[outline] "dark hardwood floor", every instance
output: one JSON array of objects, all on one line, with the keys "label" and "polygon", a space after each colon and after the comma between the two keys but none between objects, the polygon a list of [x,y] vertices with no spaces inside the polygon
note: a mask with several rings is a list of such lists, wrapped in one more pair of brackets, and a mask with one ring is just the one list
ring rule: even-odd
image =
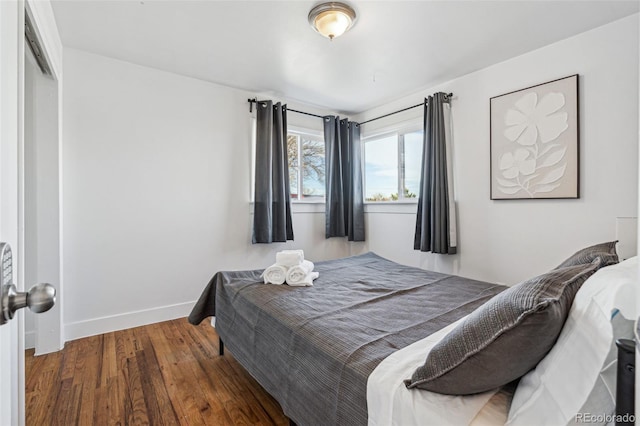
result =
[{"label": "dark hardwood floor", "polygon": [[207,321],[196,327],[189,324],[185,318],[101,335],[68,342],[63,351],[34,358],[32,349],[26,352],[26,425],[201,425],[289,425],[288,421],[277,402],[242,368],[227,350],[224,356],[218,356],[218,336]]}]

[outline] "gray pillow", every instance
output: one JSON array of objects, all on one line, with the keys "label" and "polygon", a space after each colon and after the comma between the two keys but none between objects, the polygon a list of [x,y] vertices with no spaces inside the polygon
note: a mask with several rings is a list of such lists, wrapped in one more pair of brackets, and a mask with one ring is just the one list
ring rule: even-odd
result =
[{"label": "gray pillow", "polygon": [[602,267],[618,263],[619,259],[616,250],[616,243],[619,241],[615,241],[609,242],[594,245],[583,249],[577,252],[564,261],[557,267],[555,269],[582,264],[587,264],[592,262],[596,257],[600,257],[602,260]]},{"label": "gray pillow", "polygon": [[418,388],[445,394],[464,395],[487,391],[504,385],[520,377],[536,366],[553,346],[563,326],[576,293],[585,280],[601,267],[601,259],[597,258],[591,263],[557,269],[523,282],[500,293],[480,307],[432,348],[423,366],[419,367],[405,383],[408,388]]}]

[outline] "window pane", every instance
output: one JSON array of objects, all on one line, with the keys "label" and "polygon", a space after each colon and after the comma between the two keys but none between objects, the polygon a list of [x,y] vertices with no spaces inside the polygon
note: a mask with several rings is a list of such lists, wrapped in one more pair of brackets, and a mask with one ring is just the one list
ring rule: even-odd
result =
[{"label": "window pane", "polygon": [[325,195],[325,149],[324,140],[316,137],[305,135],[301,135],[302,163],[302,198],[307,199],[322,199]]},{"label": "window pane", "polygon": [[397,136],[393,135],[387,137],[365,142],[365,197],[367,201],[386,201],[397,200],[398,194],[398,157]]},{"label": "window pane", "polygon": [[298,177],[299,173],[298,154],[298,136],[296,135],[289,134],[287,138],[287,150],[288,160],[289,178],[291,199],[298,199]]},{"label": "window pane", "polygon": [[404,198],[417,198],[419,193],[420,178],[422,154],[423,150],[423,131],[418,131],[416,132],[408,133],[404,135],[404,157],[405,161],[404,168],[405,181],[404,185],[405,191]]}]

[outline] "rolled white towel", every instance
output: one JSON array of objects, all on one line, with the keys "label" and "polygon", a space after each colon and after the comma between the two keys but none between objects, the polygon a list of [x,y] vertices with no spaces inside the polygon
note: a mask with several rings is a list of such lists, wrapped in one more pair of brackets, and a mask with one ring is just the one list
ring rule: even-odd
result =
[{"label": "rolled white towel", "polygon": [[284,250],[276,253],[276,264],[288,267],[299,265],[304,261],[304,254],[303,250]]},{"label": "rolled white towel", "polygon": [[313,280],[314,280],[319,277],[319,272],[310,272],[310,273],[306,275],[303,279],[296,282],[288,282],[286,283],[290,286],[313,286]]},{"label": "rolled white towel", "polygon": [[289,284],[298,282],[304,280],[307,275],[314,270],[314,264],[310,261],[304,260],[301,264],[289,267],[286,277],[286,282]]},{"label": "rolled white towel", "polygon": [[279,285],[284,283],[286,279],[288,268],[284,266],[276,264],[274,264],[265,269],[262,275],[265,284],[275,284]]}]

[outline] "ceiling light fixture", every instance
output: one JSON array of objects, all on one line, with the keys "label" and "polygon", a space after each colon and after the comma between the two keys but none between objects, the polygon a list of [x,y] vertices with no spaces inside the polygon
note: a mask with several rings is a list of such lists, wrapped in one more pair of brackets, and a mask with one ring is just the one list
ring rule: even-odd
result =
[{"label": "ceiling light fixture", "polygon": [[315,6],[310,12],[308,16],[309,23],[317,32],[331,40],[341,35],[351,28],[355,22],[356,16],[355,10],[346,4],[338,2],[327,2]]}]

